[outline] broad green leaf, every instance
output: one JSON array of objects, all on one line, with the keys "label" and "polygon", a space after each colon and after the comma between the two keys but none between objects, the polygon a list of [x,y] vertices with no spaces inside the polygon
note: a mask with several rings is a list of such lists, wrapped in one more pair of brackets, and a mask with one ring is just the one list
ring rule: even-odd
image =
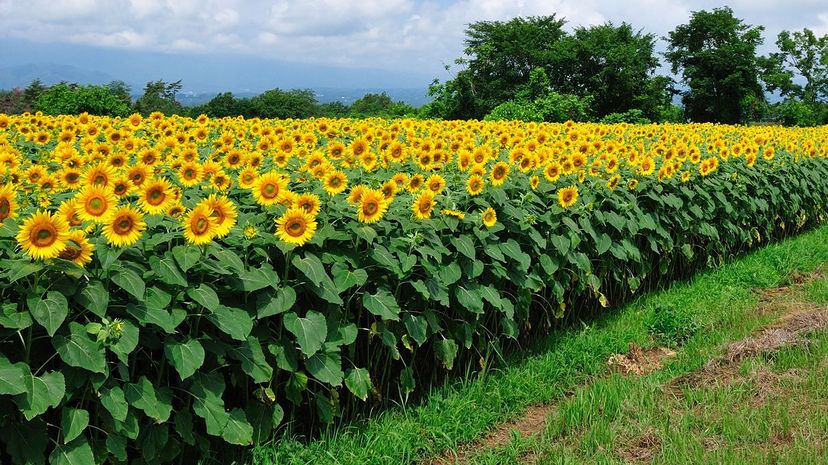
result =
[{"label": "broad green leaf", "polygon": [[179,342],[169,337],[165,345],[165,353],[182,380],[186,379],[193,375],[203,364],[205,356],[205,352],[200,342],[196,339],[190,339],[185,342]]},{"label": "broad green leaf", "polygon": [[502,303],[499,292],[496,287],[491,285],[481,286],[479,289],[480,296],[487,301],[493,306],[498,309],[502,309]]},{"label": "broad green leaf", "polygon": [[230,249],[221,247],[223,248],[218,248],[211,251],[211,255],[216,258],[221,265],[230,269],[236,272],[242,272],[246,269],[244,263],[238,255]]},{"label": "broad green leaf", "polygon": [[409,336],[411,336],[418,345],[422,345],[427,339],[427,331],[428,323],[424,317],[407,313],[403,317],[403,321]]},{"label": "broad green leaf", "polygon": [[272,268],[268,268],[263,265],[258,268],[242,271],[232,276],[228,276],[226,279],[235,289],[246,292],[252,292],[269,287],[276,289],[279,283],[279,277]]},{"label": "broad green leaf", "polygon": [[596,246],[598,254],[602,255],[608,251],[612,245],[612,239],[607,233],[603,233],[598,236],[598,240]]},{"label": "broad green leaf", "polygon": [[121,422],[126,421],[128,410],[128,405],[123,391],[120,386],[115,386],[109,389],[101,389],[101,403],[109,412],[113,418]]},{"label": "broad green leaf", "polygon": [[63,438],[63,443],[66,444],[74,440],[85,430],[89,423],[89,414],[88,410],[69,408],[64,408],[62,411],[61,422],[61,427]]},{"label": "broad green leaf", "polygon": [[253,444],[253,428],[247,419],[244,410],[235,407],[229,414],[228,421],[222,433],[222,438],[226,441],[231,444],[243,446],[248,446]]},{"label": "broad green leaf", "polygon": [[549,238],[552,244],[560,255],[565,257],[569,253],[570,241],[567,237],[559,235],[553,235]]},{"label": "broad green leaf", "polygon": [[176,264],[175,260],[170,256],[161,258],[154,256],[149,259],[150,267],[162,282],[172,286],[187,287],[188,283],[186,278],[182,273]]},{"label": "broad green leaf", "polygon": [[325,344],[326,347],[336,348],[342,346],[350,346],[356,339],[358,334],[358,330],[355,324],[350,324],[344,325],[340,324],[336,329],[336,331],[334,335],[329,334],[327,342]]},{"label": "broad green leaf", "polygon": [[347,265],[337,262],[332,267],[333,282],[338,290],[342,292],[355,286],[362,286],[367,282],[368,276],[367,272],[363,269],[359,269],[351,270]]},{"label": "broad green leaf", "polygon": [[231,352],[232,357],[240,361],[242,370],[250,376],[255,383],[264,383],[270,381],[273,376],[273,368],[268,364],[260,344],[257,338],[250,336],[241,345]]},{"label": "broad green leaf", "polygon": [[112,433],[108,433],[105,442],[106,443],[107,451],[119,461],[124,462],[128,459],[126,447],[127,445],[127,440],[125,437]]},{"label": "broad green leaf", "polygon": [[19,260],[4,260],[0,261],[0,269],[6,270],[4,273],[11,284],[19,280],[43,269],[45,265],[41,262],[33,262],[27,259],[21,259]]},{"label": "broad green leaf", "polygon": [[222,395],[225,388],[224,382],[220,374],[210,373],[212,374],[197,374],[194,378],[190,391],[193,397],[193,410],[197,415],[205,420],[206,429],[208,434],[220,437],[230,419],[230,414],[225,411]]},{"label": "broad green leaf", "polygon": [[438,358],[443,364],[446,369],[451,370],[458,351],[458,346],[453,340],[447,339],[441,339],[434,342],[434,351]]},{"label": "broad green leaf", "polygon": [[395,256],[382,245],[376,245],[370,250],[369,256],[377,263],[383,266],[396,274],[400,273],[399,263]]},{"label": "broad green leaf", "polygon": [[101,281],[93,280],[86,285],[82,291],[75,296],[76,300],[87,309],[102,318],[106,316],[109,300],[109,292]]},{"label": "broad green leaf", "polygon": [[18,395],[14,399],[26,419],[30,420],[44,413],[51,407],[57,407],[64,396],[65,392],[65,379],[61,372],[48,372],[39,377],[27,373],[26,381],[26,392]]},{"label": "broad green leaf", "polygon": [[380,317],[385,320],[390,320],[399,321],[401,310],[394,296],[385,288],[379,288],[375,294],[371,294],[367,293],[363,294],[363,306],[373,314]]},{"label": "broad green leaf", "polygon": [[542,254],[539,258],[539,262],[541,266],[546,273],[548,277],[552,277],[559,268],[559,264],[555,261],[547,254]]},{"label": "broad green leaf", "polygon": [[292,312],[285,314],[283,322],[285,328],[295,336],[300,349],[305,355],[309,357],[315,354],[323,345],[327,336],[327,327],[324,315],[315,311],[308,311],[304,318],[300,318],[297,314]]},{"label": "broad green leaf", "polygon": [[419,280],[416,280],[411,282],[412,286],[424,297],[422,298],[429,299],[430,297],[430,293],[427,286],[426,285],[423,281]]},{"label": "broad green leaf", "polygon": [[444,286],[449,286],[453,284],[459,280],[462,276],[462,271],[460,266],[457,262],[453,261],[452,262],[442,267],[438,272],[440,280],[441,280]]},{"label": "broad green leaf", "polygon": [[139,301],[144,299],[145,291],[145,284],[142,278],[134,271],[128,268],[120,266],[113,270],[113,274],[111,277],[112,282],[139,300]]},{"label": "broad green leaf", "polygon": [[98,373],[107,373],[105,349],[101,343],[91,339],[83,326],[75,322],[70,322],[70,336],[57,335],[52,339],[52,343],[55,349],[63,361],[69,365]]},{"label": "broad green leaf", "polygon": [[223,305],[219,305],[208,317],[217,327],[234,339],[241,341],[245,340],[252,330],[254,324],[253,320],[245,310],[236,308],[227,307]]},{"label": "broad green leaf", "polygon": [[321,286],[323,282],[328,276],[322,263],[317,256],[310,253],[305,253],[303,258],[296,254],[292,260],[292,264],[308,278],[310,282],[316,286]]},{"label": "broad green leaf", "polygon": [[198,263],[202,255],[202,248],[195,246],[177,245],[172,250],[172,254],[182,271],[186,273],[190,269]]},{"label": "broad green leaf", "polygon": [[18,304],[16,303],[6,303],[1,305],[0,306],[0,327],[17,330],[26,329],[32,325],[32,319],[29,311],[17,312]]},{"label": "broad green leaf", "polygon": [[53,336],[60,327],[68,315],[68,303],[66,297],[61,293],[57,291],[49,291],[43,299],[38,298],[34,296],[28,299],[29,309],[34,319],[42,326],[46,329],[49,336]]},{"label": "broad green leaf", "polygon": [[455,290],[455,295],[460,305],[470,311],[474,313],[482,314],[484,309],[482,298],[476,289],[467,288],[459,285]]},{"label": "broad green leaf", "polygon": [[5,442],[5,453],[10,456],[13,464],[41,465],[45,464],[46,454],[46,449],[49,439],[47,432],[47,424],[40,418],[30,421],[18,421],[8,422],[0,431],[0,443]]},{"label": "broad green leaf", "polygon": [[86,438],[78,438],[67,445],[57,444],[49,456],[49,465],[90,465],[95,463],[94,457],[90,446]]},{"label": "broad green leaf", "polygon": [[153,385],[145,376],[141,376],[137,383],[129,383],[125,385],[124,392],[126,400],[134,407],[143,411],[146,415],[154,420],[158,423],[166,422],[169,418],[172,409],[171,398],[165,391],[160,390],[156,391]]},{"label": "broad green leaf", "polygon": [[116,343],[110,346],[110,350],[117,355],[119,359],[123,364],[128,365],[129,359],[129,354],[137,347],[139,340],[139,329],[133,322],[128,319],[121,320],[122,329]]},{"label": "broad green leaf", "polygon": [[364,368],[354,368],[348,370],[345,379],[345,385],[354,395],[364,401],[366,401],[370,390],[372,386],[372,384],[368,370]]},{"label": "broad green leaf", "polygon": [[274,291],[269,290],[261,294],[257,297],[257,316],[259,319],[280,314],[289,311],[295,303],[296,299],[296,292],[291,286],[286,286]]},{"label": "broad green leaf", "polygon": [[195,444],[195,438],[193,435],[193,419],[189,410],[179,410],[174,417],[174,422],[176,431],[186,444],[193,445]]},{"label": "broad green leaf", "polygon": [[0,394],[13,395],[21,394],[27,392],[26,384],[27,378],[31,376],[29,366],[22,362],[12,364],[4,355],[0,354]]},{"label": "broad green leaf", "polygon": [[342,382],[344,375],[341,368],[341,358],[339,354],[333,353],[318,352],[306,361],[306,367],[309,373],[317,379],[333,386],[340,386]]},{"label": "broad green leaf", "polygon": [[474,243],[470,237],[466,235],[455,238],[452,240],[453,244],[458,251],[459,252],[467,257],[472,260],[475,260],[476,256]]},{"label": "broad green leaf", "polygon": [[169,433],[167,425],[160,424],[141,425],[141,431],[137,442],[137,446],[143,459],[152,462],[160,455],[162,451],[169,441]]},{"label": "broad green leaf", "polygon": [[220,304],[218,296],[211,286],[203,283],[196,288],[191,288],[187,290],[187,295],[200,305],[210,311],[214,311],[218,306]]}]

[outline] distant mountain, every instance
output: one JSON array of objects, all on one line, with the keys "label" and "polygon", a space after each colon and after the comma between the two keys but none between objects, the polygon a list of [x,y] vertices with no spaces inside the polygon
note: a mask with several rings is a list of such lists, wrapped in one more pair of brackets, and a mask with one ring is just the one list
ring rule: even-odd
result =
[{"label": "distant mountain", "polygon": [[[328,103],[337,101],[347,105],[351,104],[358,99],[369,93],[385,93],[394,101],[401,101],[413,106],[419,107],[429,102],[430,98],[426,95],[427,89],[422,88],[334,88],[320,87],[312,89],[320,103]],[[182,92],[177,94],[177,99],[183,106],[193,106],[203,104],[207,102],[218,94],[214,92]],[[243,92],[232,92],[235,98],[251,98],[259,93],[241,91]],[[133,98],[138,98],[141,94],[133,92]]]},{"label": "distant mountain", "polygon": [[0,68],[0,89],[11,89],[17,87],[24,88],[37,78],[47,85],[52,85],[63,81],[86,84],[105,84],[118,79],[106,73],[87,69],[71,65],[57,64],[26,64],[17,66]]}]

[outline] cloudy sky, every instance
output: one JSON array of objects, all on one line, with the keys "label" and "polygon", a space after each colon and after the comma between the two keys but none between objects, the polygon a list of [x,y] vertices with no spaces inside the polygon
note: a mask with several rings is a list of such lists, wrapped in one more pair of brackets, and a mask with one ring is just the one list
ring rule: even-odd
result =
[{"label": "cloudy sky", "polygon": [[[822,34],[828,33],[828,0],[743,0],[727,2],[668,0],[449,0],[269,0],[0,0],[0,66],[42,63],[77,64],[123,78],[120,73],[135,73],[137,69],[163,74],[170,63],[197,68],[201,71],[216,69],[218,85],[243,86],[247,75],[274,72],[277,79],[304,73],[312,83],[334,86],[340,81],[353,85],[363,79],[366,86],[408,87],[425,86],[435,77],[447,77],[443,67],[461,54],[464,26],[476,20],[505,20],[514,16],[559,14],[572,26],[624,21],[661,36],[687,20],[691,11],[728,5],[749,23],[766,25],[766,48],[772,47],[774,36],[781,30],[809,27]],[[117,57],[126,57],[132,68]],[[275,85],[296,85],[286,82]]]}]

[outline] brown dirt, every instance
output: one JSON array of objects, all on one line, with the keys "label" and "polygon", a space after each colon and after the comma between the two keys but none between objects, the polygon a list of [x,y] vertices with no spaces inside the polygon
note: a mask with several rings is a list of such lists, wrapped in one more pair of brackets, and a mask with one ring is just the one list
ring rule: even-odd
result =
[{"label": "brown dirt", "polygon": [[649,463],[661,447],[661,439],[654,431],[648,430],[643,434],[634,438],[628,443],[621,446],[617,453],[620,458],[629,463]]},{"label": "brown dirt", "polygon": [[622,374],[632,374],[637,376],[641,376],[652,372],[662,368],[664,359],[675,357],[676,352],[663,347],[647,349],[643,349],[635,343],[630,343],[629,350],[627,354],[614,354],[608,359],[607,363],[612,371],[616,371]]}]

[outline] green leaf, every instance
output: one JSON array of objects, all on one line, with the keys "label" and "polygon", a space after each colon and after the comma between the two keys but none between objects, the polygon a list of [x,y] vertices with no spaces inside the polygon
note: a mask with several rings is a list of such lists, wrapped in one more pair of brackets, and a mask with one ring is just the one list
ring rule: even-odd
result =
[{"label": "green leaf", "polygon": [[480,296],[487,301],[493,306],[498,309],[502,309],[502,303],[500,295],[498,291],[495,286],[488,285],[486,286],[481,286],[479,289]]},{"label": "green leaf", "polygon": [[453,244],[458,251],[459,252],[467,257],[472,260],[475,260],[476,256],[474,243],[470,237],[466,235],[453,239]]},{"label": "green leaf", "polygon": [[127,458],[127,452],[126,448],[127,444],[127,440],[125,437],[111,433],[108,433],[105,442],[106,443],[107,451],[119,461],[126,462]]},{"label": "green leaf", "polygon": [[408,313],[403,316],[403,321],[408,333],[418,345],[422,345],[427,340],[427,330],[428,324],[425,318]]},{"label": "green leaf", "polygon": [[607,233],[603,233],[598,236],[598,240],[596,246],[598,254],[602,255],[608,251],[612,245],[612,239]]},{"label": "green leaf", "polygon": [[214,311],[220,304],[218,296],[211,286],[203,283],[196,288],[191,288],[187,290],[187,295],[200,305],[210,311]]},{"label": "green leaf", "polygon": [[243,446],[248,446],[253,444],[253,428],[247,419],[245,413],[242,409],[236,408],[230,412],[228,421],[221,435],[227,443]]},{"label": "green leaf", "polygon": [[169,418],[172,408],[170,395],[166,394],[167,391],[160,390],[156,391],[153,385],[145,376],[140,376],[138,383],[129,383],[125,385],[124,393],[127,401],[134,407],[143,411],[146,415],[154,420],[158,423],[166,422]]},{"label": "green leaf", "polygon": [[398,261],[388,249],[381,245],[376,245],[370,250],[369,256],[377,263],[383,266],[396,274],[400,274],[400,270]]},{"label": "green leaf", "polygon": [[255,383],[264,383],[270,381],[273,376],[273,368],[268,364],[260,344],[257,338],[251,336],[230,354],[241,363],[242,370],[250,376]]},{"label": "green leaf", "polygon": [[17,330],[29,328],[32,324],[32,320],[30,312],[28,311],[17,312],[18,303],[7,303],[0,306],[0,327]]},{"label": "green leaf", "polygon": [[44,268],[44,264],[41,262],[33,262],[27,259],[21,259],[19,260],[4,260],[0,261],[0,269],[7,270],[5,273],[10,284],[39,271]]},{"label": "green leaf", "polygon": [[129,354],[137,347],[139,339],[139,329],[133,322],[127,319],[121,320],[122,330],[115,344],[110,346],[110,350],[117,355],[119,359],[123,364],[128,365],[129,359]]},{"label": "green leaf", "polygon": [[179,269],[175,261],[172,257],[168,256],[161,258],[152,255],[149,260],[150,267],[162,282],[172,286],[187,287],[188,283],[186,278]]},{"label": "green leaf", "polygon": [[0,354],[0,394],[13,395],[21,394],[27,392],[26,384],[27,378],[31,376],[30,370],[27,364],[20,362],[12,364],[4,355]]},{"label": "green leaf", "polygon": [[422,280],[416,280],[411,282],[412,286],[426,299],[430,299],[430,293],[427,286]]},{"label": "green leaf", "polygon": [[205,420],[206,429],[208,434],[220,437],[230,419],[230,414],[225,411],[222,396],[225,386],[221,375],[213,373],[210,374],[197,374],[194,378],[190,391],[193,397],[193,410],[197,415]]},{"label": "green leaf", "polygon": [[444,286],[449,286],[460,280],[462,276],[462,271],[460,266],[457,262],[453,261],[452,262],[444,266],[439,270],[438,275]]},{"label": "green leaf", "polygon": [[557,251],[561,256],[567,256],[569,249],[570,245],[570,241],[567,237],[558,235],[554,235],[550,237],[550,241]]},{"label": "green leaf", "polygon": [[106,373],[107,370],[105,350],[102,344],[89,338],[83,326],[75,322],[70,322],[70,333],[69,338],[59,334],[52,339],[52,344],[64,362],[71,366],[80,368],[97,373]]},{"label": "green leaf", "polygon": [[261,294],[257,298],[257,316],[259,319],[280,314],[289,311],[295,303],[296,299],[296,292],[291,286],[286,286],[274,291],[269,290]]},{"label": "green leaf", "polygon": [[321,261],[315,255],[306,252],[302,258],[298,254],[292,258],[292,264],[304,274],[308,278],[310,282],[316,286],[321,286],[325,278],[329,278]]},{"label": "green leaf", "polygon": [[447,339],[441,339],[434,342],[434,351],[438,358],[443,364],[446,369],[451,370],[458,351],[458,346],[453,340]]},{"label": "green leaf", "polygon": [[279,278],[273,269],[260,264],[260,267],[255,269],[240,271],[236,276],[229,276],[225,279],[232,284],[234,288],[246,292],[252,292],[269,287],[276,289],[279,283]]},{"label": "green leaf", "polygon": [[362,286],[367,282],[368,276],[367,272],[363,269],[350,270],[347,265],[337,262],[332,267],[333,281],[337,289],[342,292],[355,286]]},{"label": "green leaf", "polygon": [[134,271],[128,268],[121,266],[112,271],[115,273],[111,276],[111,281],[140,301],[144,299],[145,289],[145,284],[141,277]]},{"label": "green leaf", "polygon": [[458,303],[466,309],[474,313],[481,314],[483,313],[484,307],[482,299],[480,295],[476,289],[469,289],[462,286],[455,287],[455,295],[458,301]]},{"label": "green leaf", "polygon": [[238,273],[245,271],[245,267],[244,263],[236,253],[227,248],[217,248],[211,251],[211,255],[216,258],[221,265],[231,269]]},{"label": "green leaf", "polygon": [[56,372],[48,372],[39,377],[28,374],[25,380],[26,386],[26,392],[18,395],[14,399],[26,419],[31,420],[37,416],[47,411],[49,407],[57,407],[64,396],[65,392],[65,379],[62,373]]},{"label": "green leaf", "polygon": [[176,431],[186,444],[195,445],[195,438],[193,435],[193,419],[189,410],[179,410],[174,417],[174,422]]},{"label": "green leaf", "polygon": [[202,249],[196,246],[191,246],[180,245],[173,247],[172,252],[173,256],[181,269],[185,273],[199,262],[202,255]]},{"label": "green leaf", "polygon": [[370,390],[372,386],[372,384],[368,370],[364,368],[354,368],[348,370],[345,379],[345,385],[354,395],[364,401],[366,401]]},{"label": "green leaf", "polygon": [[115,386],[109,389],[101,389],[101,403],[109,412],[115,420],[122,422],[126,421],[128,410],[128,405],[123,391],[120,386]]},{"label": "green leaf", "polygon": [[333,386],[340,386],[342,382],[344,375],[341,368],[341,358],[339,354],[333,353],[318,352],[306,361],[306,367],[309,373],[317,379]]},{"label": "green leaf", "polygon": [[5,451],[11,458],[13,464],[42,465],[45,463],[45,451],[49,440],[46,423],[39,418],[32,421],[19,421],[9,422],[0,431],[0,442],[5,442],[6,447]]},{"label": "green leaf", "polygon": [[186,379],[193,375],[203,364],[205,357],[205,352],[200,342],[196,339],[190,339],[185,342],[179,342],[172,338],[168,338],[165,344],[165,352],[166,356],[177,371],[182,380]]},{"label": "green leaf", "polygon": [[375,294],[363,293],[363,306],[370,312],[375,315],[380,317],[385,320],[390,320],[399,321],[401,310],[394,296],[386,288],[379,288]]},{"label": "green leaf", "polygon": [[76,295],[75,299],[82,305],[96,315],[102,318],[105,317],[109,302],[109,292],[101,281],[95,280],[91,280],[84,288],[81,292]]},{"label": "green leaf", "polygon": [[63,437],[63,443],[66,444],[74,440],[85,430],[89,423],[89,411],[81,409],[65,408],[62,411],[61,422],[61,426]]},{"label": "green leaf", "polygon": [[78,438],[67,445],[57,444],[49,456],[49,465],[90,465],[96,463],[90,446],[86,438]]},{"label": "green leaf", "polygon": [[49,291],[44,300],[34,296],[28,299],[29,308],[32,315],[37,322],[46,329],[49,336],[53,336],[60,327],[68,315],[68,301],[62,293],[55,291]]},{"label": "green leaf", "polygon": [[325,347],[336,348],[342,346],[350,346],[356,339],[358,334],[358,330],[355,324],[341,325],[341,324],[336,328],[336,332],[333,336],[329,335],[329,340],[325,343]]},{"label": "green leaf", "polygon": [[308,311],[304,318],[299,318],[297,314],[292,312],[285,314],[283,322],[285,328],[292,333],[295,337],[302,353],[309,357],[313,355],[322,348],[327,336],[327,329],[326,320],[323,314],[315,311]]},{"label": "green leaf", "polygon": [[227,307],[223,305],[219,305],[208,317],[217,327],[234,339],[241,341],[245,340],[252,330],[254,324],[253,320],[245,310],[236,308]]}]

